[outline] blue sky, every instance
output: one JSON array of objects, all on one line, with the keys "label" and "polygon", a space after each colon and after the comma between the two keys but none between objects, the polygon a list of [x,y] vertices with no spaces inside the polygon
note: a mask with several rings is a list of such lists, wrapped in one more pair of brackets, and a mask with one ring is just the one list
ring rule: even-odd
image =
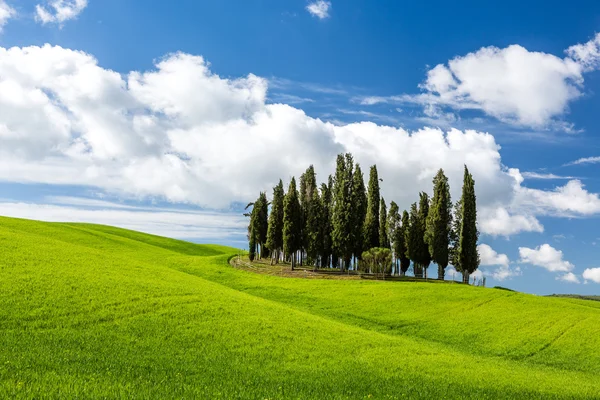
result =
[{"label": "blue sky", "polygon": [[0,0],[0,214],[39,219],[87,221],[117,225],[190,240],[245,247],[241,205],[271,188],[280,176],[285,182],[313,163],[322,181],[332,172],[335,154],[351,150],[365,171],[374,162],[380,167],[385,198],[407,208],[421,190],[431,191],[431,177],[442,166],[449,176],[454,199],[458,197],[462,167],[466,162],[476,178],[481,234],[482,272],[491,284],[537,293],[600,293],[599,231],[600,185],[597,174],[600,153],[597,114],[600,104],[600,3],[591,1],[506,1],[493,5],[472,1],[455,2],[339,1],[281,1],[155,2],[104,0]]}]

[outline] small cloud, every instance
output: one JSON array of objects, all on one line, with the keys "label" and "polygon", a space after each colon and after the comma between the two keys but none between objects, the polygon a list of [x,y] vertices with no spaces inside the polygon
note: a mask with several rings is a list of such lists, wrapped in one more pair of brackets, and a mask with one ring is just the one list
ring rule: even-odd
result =
[{"label": "small cloud", "polygon": [[583,274],[583,278],[587,281],[592,281],[596,283],[600,283],[600,268],[592,268],[590,269],[586,269]]},{"label": "small cloud", "polygon": [[561,176],[550,173],[525,172],[520,173],[524,178],[529,179],[550,180],[564,180],[577,179],[577,178],[569,176]]},{"label": "small cloud", "polygon": [[572,162],[563,165],[566,166],[582,165],[589,164],[595,164],[600,163],[600,157],[587,157],[585,158],[581,158]]},{"label": "small cloud", "polygon": [[570,272],[556,278],[556,280],[558,280],[566,282],[579,284],[580,282],[578,278],[574,273]]},{"label": "small cloud", "polygon": [[14,8],[13,8],[9,5],[4,0],[0,0],[0,32],[10,19],[14,18],[17,14],[17,13]]},{"label": "small cloud", "polygon": [[332,5],[330,1],[319,0],[309,4],[306,8],[309,13],[314,16],[322,20],[327,18],[331,15],[329,13]]},{"label": "small cloud", "polygon": [[551,272],[563,272],[568,273],[574,269],[574,265],[566,260],[564,260],[562,251],[558,250],[548,244],[544,244],[534,249],[523,247],[519,247],[519,253],[521,258],[520,262],[544,268]]},{"label": "small cloud", "polygon": [[88,0],[51,0],[47,2],[47,7],[40,4],[36,5],[36,20],[44,25],[51,23],[55,23],[61,26],[67,21],[77,18],[80,13],[88,6]]}]

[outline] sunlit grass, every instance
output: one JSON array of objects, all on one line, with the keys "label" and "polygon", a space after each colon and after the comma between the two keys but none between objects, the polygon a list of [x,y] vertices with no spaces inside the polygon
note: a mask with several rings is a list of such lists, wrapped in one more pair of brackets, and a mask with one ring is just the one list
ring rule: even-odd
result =
[{"label": "sunlit grass", "polygon": [[0,218],[0,398],[314,398],[600,398],[600,303],[568,299],[538,297],[493,289],[405,282],[291,279],[236,270],[227,263],[236,250],[218,246],[203,246],[102,226],[75,224],[55,224]]}]

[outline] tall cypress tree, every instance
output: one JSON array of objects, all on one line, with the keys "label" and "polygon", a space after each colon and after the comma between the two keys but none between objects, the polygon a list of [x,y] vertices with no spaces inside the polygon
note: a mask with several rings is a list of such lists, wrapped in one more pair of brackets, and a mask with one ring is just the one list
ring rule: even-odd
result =
[{"label": "tall cypress tree", "polygon": [[307,235],[305,231],[307,210],[307,200],[306,196],[307,178],[308,170],[300,176],[298,198],[300,206],[301,243],[300,248],[300,265],[303,266],[303,261],[304,251],[307,246]]},{"label": "tall cypress tree", "polygon": [[298,250],[300,250],[302,238],[301,233],[301,209],[298,197],[295,178],[292,178],[286,195],[284,199],[284,211],[283,240],[284,250],[291,258],[292,271],[295,268]]},{"label": "tall cypress tree", "polygon": [[364,176],[359,164],[357,162],[353,176],[352,199],[351,203],[352,207],[352,247],[354,256],[358,259],[362,258],[362,253],[366,250],[364,247],[363,226],[365,221],[367,208],[367,201],[366,190],[364,182]]},{"label": "tall cypress tree", "polygon": [[272,259],[271,264],[278,262],[283,246],[283,229],[284,207],[284,189],[282,181],[280,180],[277,186],[274,187],[273,192],[273,197],[271,211],[269,218],[266,246],[271,250]]},{"label": "tall cypress tree", "polygon": [[428,215],[429,213],[429,196],[424,192],[420,193],[419,212],[419,216],[420,232],[422,232],[421,238],[421,242],[419,244],[419,259],[418,261],[424,271],[424,277],[427,278],[427,270],[431,262],[431,256],[429,251],[429,247],[425,240],[425,235]]},{"label": "tall cypress tree", "polygon": [[374,248],[380,247],[379,236],[379,219],[380,197],[379,179],[377,169],[375,165],[371,167],[370,172],[368,188],[368,199],[367,212],[364,227],[364,248],[367,250]]},{"label": "tall cypress tree", "polygon": [[390,248],[389,237],[388,239],[387,214],[387,209],[386,202],[382,196],[380,201],[379,224],[379,242],[381,248]]},{"label": "tall cypress tree", "polygon": [[445,270],[449,262],[449,244],[452,219],[452,205],[448,180],[441,168],[433,179],[434,191],[431,207],[428,214],[425,238],[428,245],[432,260],[438,265],[438,279],[444,280]]},{"label": "tall cypress tree", "polygon": [[390,205],[390,209],[388,214],[387,225],[387,232],[391,247],[393,251],[393,257],[394,265],[396,268],[396,272],[398,269],[398,263],[399,259],[398,254],[396,251],[397,232],[400,228],[401,223],[398,205],[393,201],[392,201]]},{"label": "tall cypress tree", "polygon": [[452,227],[450,231],[450,242],[449,257],[449,261],[454,267],[458,271],[460,271],[459,252],[459,239],[461,230],[462,222],[462,198],[456,202],[453,210]]},{"label": "tall cypress tree", "polygon": [[266,245],[268,230],[268,209],[269,203],[265,192],[261,192],[259,198],[258,205],[254,205],[257,212],[257,216],[256,220],[257,226],[257,235],[258,241],[260,245],[260,258],[262,259],[269,256],[269,250]]},{"label": "tall cypress tree", "polygon": [[333,178],[330,174],[327,184],[323,183],[321,186],[321,227],[322,249],[320,267],[329,267],[331,262],[332,250],[332,242],[331,238],[332,230],[332,200]]},{"label": "tall cypress tree", "polygon": [[307,264],[315,265],[322,248],[321,227],[321,202],[317,186],[314,168],[312,164],[307,170],[305,174],[305,192],[303,196],[304,202],[303,213],[304,217],[303,234],[304,246],[307,256]]},{"label": "tall cypress tree", "polygon": [[397,229],[396,236],[397,240],[394,245],[395,247],[395,251],[400,260],[400,273],[403,277],[410,266],[410,259],[408,253],[408,249],[407,244],[410,238],[410,218],[408,212],[404,209],[402,216],[402,221],[401,225],[399,229]]},{"label": "tall cypress tree", "polygon": [[352,254],[352,222],[352,183],[353,162],[352,157],[349,153],[345,155],[341,154],[338,156],[337,163],[334,190],[333,224],[332,241],[334,253],[343,260],[341,267],[342,270],[349,265]]},{"label": "tall cypress tree", "polygon": [[420,276],[422,272],[420,264],[418,263],[419,257],[419,251],[420,237],[422,237],[422,233],[420,232],[419,215],[417,203],[412,203],[410,210],[410,216],[408,228],[408,233],[406,236],[407,253],[408,257],[413,263],[413,268],[415,277]]},{"label": "tall cypress tree", "polygon": [[462,206],[462,218],[460,230],[458,253],[458,261],[460,269],[463,275],[463,282],[468,283],[470,275],[478,269],[480,261],[477,246],[478,238],[479,234],[476,223],[477,219],[475,183],[465,164],[464,177],[461,202]]}]

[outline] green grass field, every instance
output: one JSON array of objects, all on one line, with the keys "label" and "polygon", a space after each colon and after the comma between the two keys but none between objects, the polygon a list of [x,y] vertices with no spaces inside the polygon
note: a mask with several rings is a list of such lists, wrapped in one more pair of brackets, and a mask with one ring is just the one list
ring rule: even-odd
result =
[{"label": "green grass field", "polygon": [[237,270],[227,263],[236,250],[224,247],[192,244],[109,227],[80,224],[56,224],[0,218],[0,398],[203,398],[251,399],[338,398],[508,399],[521,398],[556,399],[600,398],[600,302],[563,298],[540,297],[502,290],[426,283],[284,278]]}]

